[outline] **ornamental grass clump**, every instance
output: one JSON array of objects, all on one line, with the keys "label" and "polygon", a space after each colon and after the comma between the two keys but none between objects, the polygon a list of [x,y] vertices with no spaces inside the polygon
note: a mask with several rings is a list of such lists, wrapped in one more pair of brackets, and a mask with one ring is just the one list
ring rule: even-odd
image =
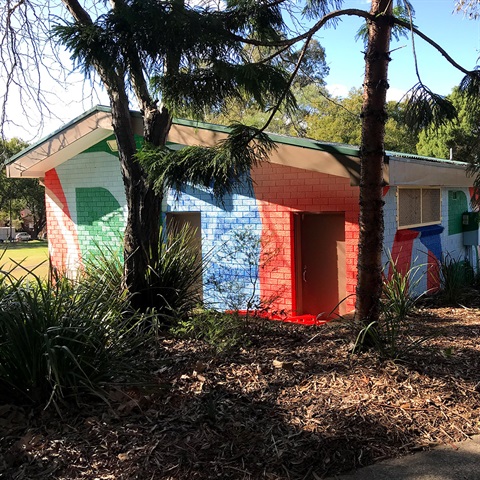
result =
[{"label": "ornamental grass clump", "polygon": [[362,328],[358,334],[353,351],[361,351],[370,347],[377,351],[382,358],[395,359],[405,356],[424,342],[426,338],[413,339],[409,334],[408,318],[412,314],[421,295],[414,293],[423,277],[421,273],[422,265],[417,265],[402,273],[396,262],[389,253],[389,259],[384,269],[389,273],[384,277],[381,304],[381,312],[379,321],[371,322]]},{"label": "ornamental grass clump", "polygon": [[440,293],[445,303],[452,305],[456,305],[460,302],[466,287],[471,287],[474,282],[474,273],[472,267],[467,261],[454,257],[450,254],[446,254],[438,264],[438,268],[440,280]]},{"label": "ornamental grass clump", "polygon": [[[151,310],[150,323],[161,327],[165,325],[172,326],[182,319],[187,318],[190,312],[202,302],[202,275],[208,254],[203,257],[200,249],[195,246],[195,229],[186,225],[181,228],[177,228],[173,224],[168,233],[166,228],[160,228],[160,239],[158,247],[158,260],[151,264],[145,273],[149,299],[148,304],[154,306]],[[124,258],[122,248],[115,249],[97,245],[85,260],[85,266],[81,281],[83,288],[88,288],[92,285],[101,284],[105,286],[103,295],[125,295],[126,291],[122,282]],[[123,241],[119,240],[118,244],[122,245]]]},{"label": "ornamental grass clump", "polygon": [[205,265],[208,260],[208,253],[203,259],[201,250],[195,246],[195,229],[187,225],[179,228],[172,224],[171,230],[167,233],[166,229],[161,229],[158,250],[158,261],[150,266],[146,273],[149,291],[152,300],[150,304],[155,306],[155,310],[160,323],[170,326],[175,325],[179,320],[184,319],[197,307],[202,303],[202,277]]},{"label": "ornamental grass clump", "polygon": [[3,272],[0,283],[7,286],[2,292],[0,300],[0,396],[3,401],[41,405],[53,404],[58,407],[67,402],[79,403],[84,398],[93,394],[103,398],[109,384],[138,382],[142,369],[138,360],[139,344],[148,340],[136,334],[135,329],[143,319],[135,317],[135,313],[128,310],[128,298],[119,298],[117,294],[107,297],[102,284],[91,285],[89,289],[82,288],[81,284],[64,278],[46,282],[31,273],[28,281],[14,281],[9,272]]}]

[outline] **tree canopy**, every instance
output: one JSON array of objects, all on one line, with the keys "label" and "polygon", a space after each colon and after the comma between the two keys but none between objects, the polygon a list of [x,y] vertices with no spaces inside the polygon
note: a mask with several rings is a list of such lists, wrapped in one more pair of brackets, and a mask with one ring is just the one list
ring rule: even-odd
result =
[{"label": "tree canopy", "polygon": [[[10,213],[12,213],[12,220],[21,223],[22,219],[21,211],[28,210],[31,212],[34,224],[32,233],[36,236],[46,226],[45,195],[44,188],[40,185],[38,180],[34,179],[11,179],[6,177],[5,171],[2,167],[0,174],[0,220],[10,223]],[[27,144],[21,140],[14,138],[8,141],[0,140],[0,164],[2,165],[9,158],[25,148]]]},{"label": "tree canopy", "polygon": [[451,121],[437,128],[431,128],[423,130],[420,134],[417,146],[417,150],[419,154],[441,158],[450,158],[450,156],[455,160],[468,162],[470,163],[478,161],[480,142],[480,110],[473,108],[471,100],[456,87],[448,97],[454,106],[457,112],[457,117]]}]

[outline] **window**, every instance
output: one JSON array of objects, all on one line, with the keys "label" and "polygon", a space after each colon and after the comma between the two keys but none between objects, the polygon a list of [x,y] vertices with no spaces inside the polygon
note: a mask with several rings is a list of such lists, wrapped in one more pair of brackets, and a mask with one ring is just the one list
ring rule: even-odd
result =
[{"label": "window", "polygon": [[401,228],[415,227],[425,225],[437,224],[441,222],[441,195],[440,188],[398,188],[398,227]]}]

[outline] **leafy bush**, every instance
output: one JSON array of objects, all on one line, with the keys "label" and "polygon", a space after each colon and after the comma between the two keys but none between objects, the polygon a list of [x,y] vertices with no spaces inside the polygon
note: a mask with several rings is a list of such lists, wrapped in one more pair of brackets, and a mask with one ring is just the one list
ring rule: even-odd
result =
[{"label": "leafy bush", "polygon": [[102,395],[105,384],[120,380],[128,382],[138,381],[140,371],[134,360],[140,342],[146,339],[135,334],[135,323],[127,312],[128,298],[122,299],[125,315],[119,315],[118,309],[120,302],[117,295],[111,295],[108,301],[102,284],[94,285],[88,290],[65,278],[52,282],[44,282],[36,276],[29,282],[11,282],[10,288],[3,292],[0,301],[0,395],[12,400],[40,404],[53,402],[57,406],[63,401],[72,400],[78,402],[83,395],[90,394]]},{"label": "leafy bush", "polygon": [[218,354],[230,351],[245,343],[245,337],[244,333],[245,322],[236,314],[225,313],[212,310],[198,310],[187,319],[181,321],[172,329],[172,333],[176,336],[183,338],[193,338],[203,340]]},{"label": "leafy bush", "polygon": [[384,278],[381,303],[380,321],[374,321],[363,327],[358,334],[355,345],[354,351],[364,350],[367,346],[372,347],[384,358],[395,359],[405,355],[425,341],[424,337],[414,341],[408,334],[408,327],[407,318],[412,313],[419,298],[414,292],[422,277],[419,273],[422,265],[413,266],[405,273],[400,271],[395,260],[389,254],[389,260],[384,270],[390,270],[388,276]]}]

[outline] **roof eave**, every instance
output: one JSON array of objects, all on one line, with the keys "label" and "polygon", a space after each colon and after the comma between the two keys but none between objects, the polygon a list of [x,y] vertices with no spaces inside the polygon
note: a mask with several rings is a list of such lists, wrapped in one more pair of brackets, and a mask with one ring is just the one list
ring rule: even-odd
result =
[{"label": "roof eave", "polygon": [[[47,137],[28,147],[9,159],[5,166],[7,176],[13,178],[37,178],[42,177],[44,173],[85,150],[87,148],[111,135],[113,130],[110,107],[97,106],[87,111]],[[143,132],[141,121],[135,116],[133,116],[135,134],[139,130]]]}]

